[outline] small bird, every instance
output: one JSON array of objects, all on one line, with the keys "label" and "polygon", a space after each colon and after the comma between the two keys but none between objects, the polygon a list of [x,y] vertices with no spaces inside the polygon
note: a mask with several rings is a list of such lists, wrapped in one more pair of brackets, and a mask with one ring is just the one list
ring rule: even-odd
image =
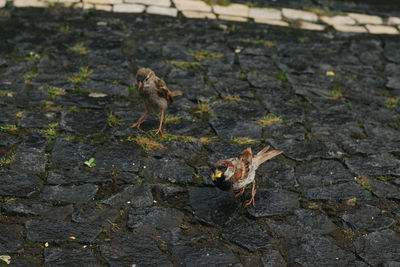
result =
[{"label": "small bird", "polygon": [[144,120],[148,113],[150,112],[157,115],[160,114],[160,122],[159,127],[156,133],[162,134],[162,125],[165,114],[168,104],[174,101],[174,97],[177,96],[183,95],[183,91],[171,91],[167,88],[166,84],[163,80],[156,76],[154,72],[149,68],[141,68],[137,71],[136,78],[136,87],[140,95],[144,101],[145,111],[143,115],[139,119],[136,123],[132,124],[131,127],[138,127],[140,130],[140,125],[146,120]]},{"label": "small bird", "polygon": [[235,191],[239,191],[235,196],[241,196],[244,192],[246,185],[252,183],[252,189],[251,198],[245,202],[244,206],[247,207],[252,203],[254,207],[254,197],[256,193],[255,186],[255,172],[260,165],[266,161],[284,152],[283,151],[275,150],[268,151],[271,146],[267,146],[255,155],[254,156],[250,147],[242,151],[239,157],[231,158],[224,160],[219,160],[213,165],[211,178],[215,185],[222,190],[228,191],[232,190]]}]

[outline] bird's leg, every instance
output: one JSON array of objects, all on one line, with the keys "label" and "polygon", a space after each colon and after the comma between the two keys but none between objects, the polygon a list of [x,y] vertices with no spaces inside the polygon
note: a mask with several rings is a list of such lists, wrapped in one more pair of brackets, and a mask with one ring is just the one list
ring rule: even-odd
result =
[{"label": "bird's leg", "polygon": [[137,127],[140,131],[140,126],[145,120],[143,119],[147,116],[148,112],[147,108],[146,107],[144,114],[139,118],[137,122],[131,125],[132,128]]},{"label": "bird's leg", "polygon": [[239,197],[240,196],[244,193],[245,189],[243,187],[236,195],[235,193],[235,197]]},{"label": "bird's leg", "polygon": [[247,207],[251,204],[253,204],[253,208],[254,206],[255,208],[254,199],[256,193],[255,186],[255,181],[254,179],[252,183],[252,187],[251,198],[249,200],[245,202],[244,206]]},{"label": "bird's leg", "polygon": [[159,127],[155,134],[156,136],[159,132],[162,136],[162,125],[164,117],[164,110],[162,110],[161,113],[160,118],[160,122]]}]

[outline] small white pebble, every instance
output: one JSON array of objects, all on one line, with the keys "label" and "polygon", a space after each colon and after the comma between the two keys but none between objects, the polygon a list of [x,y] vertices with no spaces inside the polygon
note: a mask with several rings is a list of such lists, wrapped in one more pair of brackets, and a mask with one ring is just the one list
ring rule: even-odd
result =
[{"label": "small white pebble", "polygon": [[127,204],[131,204],[131,201],[127,201]]},{"label": "small white pebble", "polygon": [[155,200],[153,200],[153,203],[157,203],[157,201]]}]

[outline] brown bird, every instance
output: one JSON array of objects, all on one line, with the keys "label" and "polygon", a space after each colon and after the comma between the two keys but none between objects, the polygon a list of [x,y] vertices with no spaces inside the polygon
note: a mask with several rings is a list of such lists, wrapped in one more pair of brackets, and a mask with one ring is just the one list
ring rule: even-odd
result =
[{"label": "brown bird", "polygon": [[239,197],[244,193],[244,189],[248,184],[252,183],[252,189],[251,198],[245,202],[245,208],[251,204],[255,207],[254,201],[254,197],[256,193],[255,186],[255,172],[260,165],[266,161],[282,153],[284,151],[274,150],[268,151],[270,147],[268,145],[254,156],[250,147],[241,152],[240,157],[231,158],[224,160],[220,160],[213,165],[211,178],[215,185],[222,190],[229,191],[229,190],[240,191],[234,196]]},{"label": "brown bird", "polygon": [[140,130],[140,125],[146,120],[144,120],[148,113],[150,112],[157,115],[160,114],[160,122],[159,127],[156,134],[161,133],[162,135],[162,125],[165,114],[168,104],[174,101],[174,97],[182,95],[184,93],[181,91],[171,91],[167,88],[166,84],[163,80],[156,76],[154,72],[149,68],[141,68],[137,71],[136,78],[136,87],[140,95],[144,101],[145,111],[143,115],[139,119],[136,123],[132,124],[131,127],[138,127]]}]

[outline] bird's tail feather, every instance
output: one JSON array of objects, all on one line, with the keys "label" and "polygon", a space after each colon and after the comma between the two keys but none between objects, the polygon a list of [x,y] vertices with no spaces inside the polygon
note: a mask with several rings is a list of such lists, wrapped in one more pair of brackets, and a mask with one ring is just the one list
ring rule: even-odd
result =
[{"label": "bird's tail feather", "polygon": [[257,163],[257,167],[259,166],[266,161],[276,156],[277,156],[284,152],[279,150],[273,150],[269,151],[267,150],[271,147],[268,146],[266,147],[256,154]]}]

